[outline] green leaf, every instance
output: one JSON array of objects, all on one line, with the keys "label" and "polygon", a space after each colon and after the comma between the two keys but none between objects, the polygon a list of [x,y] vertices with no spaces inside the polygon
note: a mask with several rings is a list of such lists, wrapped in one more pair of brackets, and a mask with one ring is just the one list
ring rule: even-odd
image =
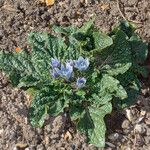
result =
[{"label": "green leaf", "polygon": [[138,65],[139,64],[133,63],[132,68],[133,72],[137,73],[135,74],[140,74],[141,75],[145,78],[147,78],[149,73],[146,67]]},{"label": "green leaf", "polygon": [[92,133],[89,138],[89,143],[90,143],[96,146],[97,147],[104,147],[105,145],[105,138],[106,128],[104,120],[105,115],[110,114],[112,110],[112,106],[111,103],[106,103],[108,104],[101,106],[103,107],[97,108],[93,107],[89,107],[89,111],[92,121],[93,119],[94,128]]},{"label": "green leaf", "polygon": [[84,24],[78,31],[79,32],[86,34],[90,31],[88,30],[91,30],[94,26],[93,27],[95,18],[92,18],[92,19]]},{"label": "green leaf", "polygon": [[113,44],[113,42],[112,38],[106,35],[107,34],[100,33],[98,30],[97,32],[93,32],[93,36],[94,40],[95,50],[93,51],[100,51],[108,47]]},{"label": "green leaf", "polygon": [[84,99],[85,98],[86,92],[83,90],[78,90],[76,93],[76,95]]},{"label": "green leaf", "polygon": [[121,31],[118,31],[115,36],[114,41],[112,46],[105,50],[101,52],[99,58],[101,62],[100,69],[102,69],[103,72],[107,73],[112,76],[116,76],[116,75],[125,73],[131,66],[132,65],[131,48],[129,42],[127,41],[127,37],[125,33]]},{"label": "green leaf", "polygon": [[133,24],[127,21],[123,20],[122,20],[119,25],[118,27],[117,25],[116,29],[115,27],[111,33],[112,34],[116,34],[116,32],[121,31],[122,31],[130,38],[133,34],[136,28],[137,27]]},{"label": "green leaf", "polygon": [[148,53],[148,44],[144,42],[135,34],[133,34],[131,38],[129,40],[131,45],[131,49],[133,57],[134,58],[136,63],[142,63],[146,60]]},{"label": "green leaf", "polygon": [[39,52],[43,53],[41,54],[45,54],[44,57],[44,58],[48,58],[46,59],[50,60],[50,58],[55,57],[63,59],[64,55],[64,51],[66,50],[67,46],[64,41],[64,39],[58,38],[52,35],[50,35],[46,33],[43,33],[33,32],[29,34],[29,42],[31,45],[33,49],[33,51],[40,53]]},{"label": "green leaf", "polygon": [[77,129],[82,133],[86,135],[89,142],[91,136],[94,129],[93,119],[92,121],[91,117],[89,113],[89,110],[87,109],[85,109],[82,113],[79,121],[77,125]]},{"label": "green leaf", "polygon": [[29,75],[36,71],[35,70],[34,66],[32,66],[31,57],[26,51],[23,51],[19,53],[13,52],[14,53],[10,53],[2,51],[1,50],[0,57],[0,66],[2,67],[0,67],[10,78],[13,85],[17,86],[19,84],[19,80],[23,77],[27,75]]},{"label": "green leaf", "polygon": [[95,84],[95,87],[92,96],[90,101],[94,102],[94,104],[99,105],[105,104],[112,100],[114,96],[115,97],[116,97],[120,99],[124,99],[127,98],[127,94],[125,90],[118,80],[113,77],[110,76],[106,74],[104,74],[101,79],[100,83]]},{"label": "green leaf", "polygon": [[139,81],[137,77],[133,72],[129,70],[129,72],[128,70],[125,74],[121,75],[120,75],[117,77],[120,82],[123,86],[127,92],[127,96],[128,94],[127,98],[126,98],[122,100],[117,99],[119,98],[114,98],[113,103],[114,101],[114,106],[120,109],[122,109],[130,106],[135,103],[136,99],[137,95],[138,97],[139,91],[141,86]]},{"label": "green leaf", "polygon": [[79,119],[80,119],[81,116],[84,110],[84,108],[79,104],[77,105],[70,105],[70,116],[72,121]]},{"label": "green leaf", "polygon": [[112,109],[112,107],[111,103],[107,103],[107,105],[103,105],[103,106],[99,108],[93,107],[92,106],[87,109],[83,112],[79,121],[77,125],[78,130],[82,133],[83,133],[87,136],[89,143],[90,143],[98,147],[104,147],[105,145],[105,135],[106,129],[105,125],[104,120],[105,115],[111,113]]},{"label": "green leaf", "polygon": [[54,116],[56,116],[62,112],[63,112],[64,108],[67,107],[68,107],[68,100],[64,99],[63,95],[59,95],[62,93],[60,93],[52,86],[50,87],[49,87],[42,89],[38,92],[36,92],[32,101],[32,103],[30,107],[30,111],[29,115],[30,117],[30,121],[33,126],[37,126],[39,127],[43,126],[45,117],[48,114]]},{"label": "green leaf", "polygon": [[76,31],[77,33],[77,28],[73,26],[63,27],[54,25],[52,28],[53,31],[57,33],[66,35],[70,36],[70,35],[75,33]]}]

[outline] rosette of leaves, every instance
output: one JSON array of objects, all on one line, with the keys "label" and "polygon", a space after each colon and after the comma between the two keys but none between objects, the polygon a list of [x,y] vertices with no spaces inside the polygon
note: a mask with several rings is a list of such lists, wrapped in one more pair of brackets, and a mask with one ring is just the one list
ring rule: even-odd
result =
[{"label": "rosette of leaves", "polygon": [[[46,33],[33,32],[29,34],[29,42],[32,48],[30,52],[23,50],[20,52],[12,52],[0,51],[0,69],[8,75],[12,84],[17,87],[21,88],[32,94],[32,101],[29,112],[31,124],[38,127],[43,127],[46,116],[49,115],[57,116],[62,112],[64,112],[64,108],[69,108],[70,116],[72,120],[76,123],[77,129],[87,136],[88,142],[98,147],[105,147],[105,135],[106,129],[104,121],[104,117],[112,111],[112,107],[123,108],[128,106],[133,103],[140,89],[140,82],[138,79],[138,74],[141,74],[145,77],[147,73],[145,69],[141,65],[146,58],[148,50],[147,45],[135,33],[135,27],[131,24],[125,21],[121,22],[111,33],[107,34],[101,33],[98,29],[94,28],[93,21],[95,20],[91,20],[80,28],[71,26],[67,27],[53,26],[53,29],[58,35],[53,35]],[[83,71],[74,67],[73,73],[67,80],[62,77],[56,77],[53,71],[52,73],[52,60],[56,58],[65,66],[67,60],[73,60],[77,61],[81,56],[89,60],[89,65],[87,69]],[[66,69],[63,67],[59,69],[59,74]]]}]

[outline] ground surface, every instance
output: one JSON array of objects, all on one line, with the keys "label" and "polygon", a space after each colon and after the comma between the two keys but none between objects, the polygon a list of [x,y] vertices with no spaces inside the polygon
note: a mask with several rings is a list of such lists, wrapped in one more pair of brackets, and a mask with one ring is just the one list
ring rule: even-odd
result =
[{"label": "ground surface", "polygon": [[[50,32],[49,26],[53,24],[68,25],[72,24],[80,26],[92,16],[96,15],[95,25],[104,32],[110,31],[114,25],[122,19],[123,17],[136,23],[138,28],[137,31],[144,41],[150,42],[150,0],[116,0],[112,1],[108,0],[100,1],[99,3],[93,0],[87,0],[87,5],[85,2],[81,3],[81,0],[59,0],[51,7],[47,7],[38,3],[38,1],[28,0],[0,0],[0,49],[11,51],[14,51],[16,47],[20,47],[24,49],[30,48],[27,42],[27,36],[30,31],[45,31]],[[47,118],[47,122],[43,129],[36,129],[31,126],[28,121],[28,110],[29,102],[23,91],[12,88],[7,78],[1,72],[0,77],[0,150],[16,150],[20,149],[24,150],[92,150],[97,149],[92,146],[87,144],[84,136],[74,132],[68,123],[67,119],[64,114],[61,115],[55,118]],[[108,130],[105,150],[115,149],[113,150],[146,150],[150,149],[150,93],[149,89],[150,85],[150,76],[149,79],[142,79],[143,85],[141,93],[137,99],[137,103],[125,112],[112,116],[107,119],[107,126]],[[66,126],[69,127],[69,132],[71,135],[68,141],[64,138]],[[145,63],[149,67],[150,63],[150,59]]]}]

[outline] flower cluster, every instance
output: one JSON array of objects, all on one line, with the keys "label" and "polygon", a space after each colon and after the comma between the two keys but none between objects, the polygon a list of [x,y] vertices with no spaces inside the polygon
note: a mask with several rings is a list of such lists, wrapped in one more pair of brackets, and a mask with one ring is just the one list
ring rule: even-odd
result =
[{"label": "flower cluster", "polygon": [[[51,68],[50,72],[53,78],[61,77],[67,80],[70,80],[73,76],[73,72],[74,68],[75,68],[82,72],[83,71],[87,70],[87,67],[88,69],[90,62],[89,64],[89,60],[88,58],[84,58],[81,56],[76,60],[71,60],[71,59],[66,61],[65,65],[63,64],[61,64],[60,60],[59,60],[56,58],[52,58],[51,61]],[[76,83],[76,87],[78,88],[82,88],[84,87],[86,82],[86,78],[82,77],[81,77],[77,79]]]}]

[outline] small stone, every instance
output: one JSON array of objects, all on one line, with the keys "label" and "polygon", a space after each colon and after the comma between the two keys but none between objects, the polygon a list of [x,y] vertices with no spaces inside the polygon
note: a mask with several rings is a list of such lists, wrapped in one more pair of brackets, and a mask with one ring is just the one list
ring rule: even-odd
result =
[{"label": "small stone", "polygon": [[126,116],[129,121],[132,122],[133,118],[133,115],[130,109],[126,109]]},{"label": "small stone", "polygon": [[113,148],[115,148],[115,145],[109,142],[105,142],[107,145]]},{"label": "small stone", "polygon": [[72,138],[72,136],[70,132],[68,131],[67,131],[64,136],[64,139],[67,140],[71,140]]},{"label": "small stone", "polygon": [[141,134],[145,133],[146,129],[141,125],[140,124],[136,124],[134,130],[135,133],[137,133]]},{"label": "small stone", "polygon": [[3,6],[5,1],[3,0],[1,0],[0,3],[0,8]]},{"label": "small stone", "polygon": [[131,6],[136,4],[137,0],[128,0],[128,4]]},{"label": "small stone", "polygon": [[47,146],[50,142],[50,140],[48,136],[46,136],[45,139],[45,143]]},{"label": "small stone", "polygon": [[21,143],[17,143],[16,146],[17,148],[21,148],[22,149],[27,147],[29,145]]},{"label": "small stone", "polygon": [[109,139],[113,141],[115,141],[119,138],[119,134],[118,133],[114,133],[110,135],[109,134],[108,139]]},{"label": "small stone", "polygon": [[148,127],[146,134],[148,136],[150,136],[150,129]]},{"label": "small stone", "polygon": [[141,110],[140,114],[141,116],[145,116],[146,112],[147,111]]},{"label": "small stone", "polygon": [[41,144],[37,146],[37,150],[44,150],[45,149],[43,145],[44,144]]},{"label": "small stone", "polygon": [[146,118],[145,121],[146,124],[149,125],[150,125],[150,118]]},{"label": "small stone", "polygon": [[31,150],[29,148],[25,148],[25,150]]},{"label": "small stone", "polygon": [[16,146],[12,149],[14,150],[18,150],[18,148]]},{"label": "small stone", "polygon": [[123,129],[127,129],[128,128],[130,124],[129,119],[128,121],[127,119],[123,121],[122,126]]},{"label": "small stone", "polygon": [[4,129],[0,129],[0,136],[4,131]]}]

